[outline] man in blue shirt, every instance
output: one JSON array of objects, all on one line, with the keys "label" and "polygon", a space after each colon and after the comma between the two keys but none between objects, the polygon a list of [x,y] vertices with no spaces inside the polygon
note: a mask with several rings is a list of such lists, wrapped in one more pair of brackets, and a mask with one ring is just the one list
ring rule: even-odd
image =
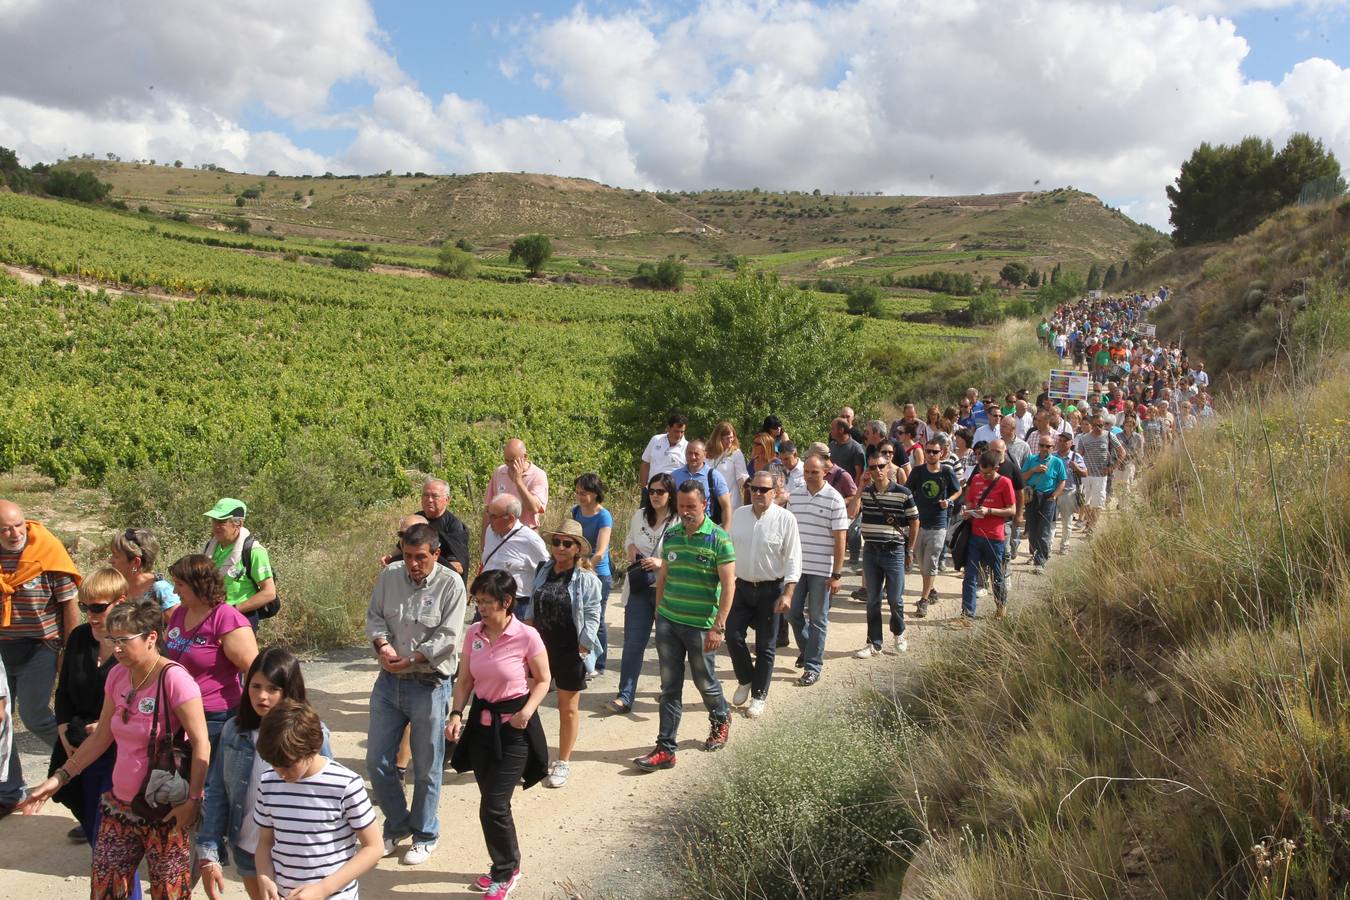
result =
[{"label": "man in blue shirt", "polygon": [[671,472],[677,491],[684,482],[692,479],[703,485],[706,502],[705,514],[716,524],[729,527],[732,513],[729,488],[722,475],[706,463],[706,447],[704,441],[695,439],[689,442],[685,451],[686,465]]},{"label": "man in blue shirt", "polygon": [[1042,573],[1049,556],[1058,501],[1068,477],[1065,465],[1055,452],[1054,441],[1050,433],[1033,432],[1037,441],[1036,452],[1028,455],[1022,466],[1027,495],[1025,505],[1027,529],[1032,552],[1032,572],[1038,574]]}]

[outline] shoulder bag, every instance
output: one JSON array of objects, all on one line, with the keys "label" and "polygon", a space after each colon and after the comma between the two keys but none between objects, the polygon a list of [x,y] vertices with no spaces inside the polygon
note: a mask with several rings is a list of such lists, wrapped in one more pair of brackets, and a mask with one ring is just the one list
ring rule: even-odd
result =
[{"label": "shoulder bag", "polygon": [[165,681],[168,669],[177,663],[166,662],[158,678],[154,718],[147,744],[148,769],[141,789],[132,800],[132,811],[147,821],[156,822],[163,820],[173,808],[188,800],[191,762],[190,746],[181,728],[176,732],[172,729],[170,712],[165,695]]},{"label": "shoulder bag", "polygon": [[[968,518],[959,521],[952,529],[949,550],[954,567],[958,572],[965,568],[971,529],[972,519]],[[997,474],[994,479],[987,485],[985,490],[973,508],[977,508],[983,505],[984,501],[995,486],[1003,476]]]}]

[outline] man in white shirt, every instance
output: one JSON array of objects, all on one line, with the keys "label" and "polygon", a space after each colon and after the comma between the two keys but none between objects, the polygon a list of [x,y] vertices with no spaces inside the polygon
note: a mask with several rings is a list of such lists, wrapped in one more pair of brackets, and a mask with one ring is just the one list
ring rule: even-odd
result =
[{"label": "man in white shirt", "polygon": [[653,476],[672,472],[686,463],[687,441],[685,437],[688,420],[685,415],[675,412],[668,417],[665,432],[654,435],[649,441],[643,452],[638,481],[645,487]]},{"label": "man in white shirt", "polygon": [[794,442],[788,440],[781,443],[778,453],[778,458],[784,469],[784,487],[789,495],[804,484],[803,465]]},{"label": "man in white shirt", "polygon": [[[737,560],[736,591],[727,624],[726,645],[739,684],[732,698],[733,706],[742,706],[749,700],[746,716],[754,719],[762,715],[773,671],[779,616],[788,611],[801,570],[801,549],[796,516],[773,502],[780,476],[768,470],[760,470],[749,480],[750,505],[738,508],[733,514],[729,531]],[[753,624],[756,632],[753,662],[746,642],[747,630]]]},{"label": "man in white shirt", "polygon": [[802,551],[802,574],[795,588],[789,618],[801,653],[796,664],[804,670],[797,683],[802,686],[813,686],[819,679],[822,667],[831,597],[839,588],[848,520],[843,497],[824,480],[829,463],[818,455],[810,455],[803,464],[803,485],[790,493],[789,508],[796,518]]},{"label": "man in white shirt", "polygon": [[977,428],[974,434],[972,446],[982,443],[989,444],[1000,437],[1000,432],[998,423],[999,419],[993,419],[992,424],[988,421]]},{"label": "man in white shirt", "polygon": [[520,521],[521,503],[515,496],[504,494],[495,498],[487,508],[488,529],[484,537],[479,572],[501,570],[511,575],[516,582],[516,599],[513,611],[515,616],[523,620],[530,618],[529,600],[536,570],[540,564],[551,559],[550,553],[537,531]]}]

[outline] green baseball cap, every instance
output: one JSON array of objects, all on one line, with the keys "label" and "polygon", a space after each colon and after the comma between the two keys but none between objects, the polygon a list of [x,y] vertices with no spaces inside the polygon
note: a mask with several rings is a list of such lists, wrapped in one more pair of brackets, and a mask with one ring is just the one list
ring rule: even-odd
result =
[{"label": "green baseball cap", "polygon": [[247,510],[245,503],[238,499],[225,497],[219,500],[209,511],[205,513],[205,517],[215,520],[223,520],[235,518],[242,518],[246,516]]}]

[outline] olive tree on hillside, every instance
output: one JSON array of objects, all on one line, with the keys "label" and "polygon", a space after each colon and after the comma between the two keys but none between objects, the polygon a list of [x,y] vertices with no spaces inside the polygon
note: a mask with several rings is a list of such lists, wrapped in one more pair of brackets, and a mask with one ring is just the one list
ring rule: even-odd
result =
[{"label": "olive tree on hillside", "polygon": [[508,261],[512,263],[521,262],[526,268],[530,276],[534,277],[538,276],[552,255],[551,241],[546,234],[532,234],[517,238],[510,247]]},{"label": "olive tree on hillside", "polygon": [[829,312],[808,293],[785,286],[772,276],[759,273],[714,282],[689,301],[670,303],[627,327],[628,348],[614,362],[614,395],[618,404],[611,421],[616,441],[637,453],[671,410],[680,410],[690,417],[690,435],[707,435],[715,423],[726,418],[743,434],[754,434],[766,413],[778,414],[790,431],[818,432],[841,405],[865,406],[878,395],[878,375],[863,362],[862,321]]}]

